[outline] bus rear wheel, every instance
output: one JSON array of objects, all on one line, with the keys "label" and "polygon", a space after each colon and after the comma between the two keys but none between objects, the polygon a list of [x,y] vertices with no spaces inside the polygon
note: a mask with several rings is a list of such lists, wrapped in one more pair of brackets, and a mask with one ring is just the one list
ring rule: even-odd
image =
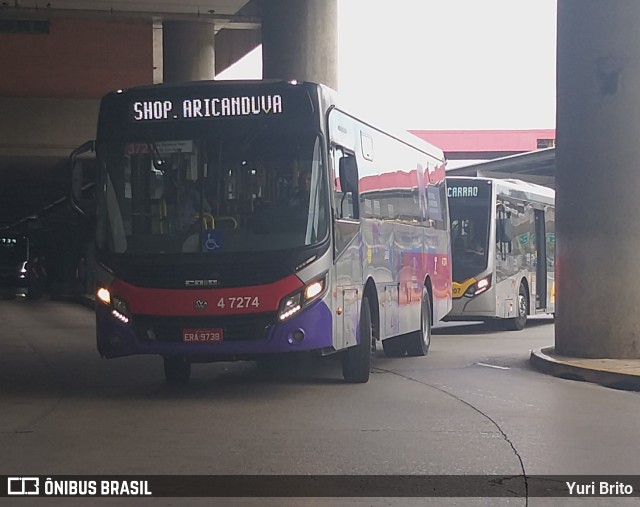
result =
[{"label": "bus rear wheel", "polygon": [[359,343],[349,348],[343,352],[342,361],[342,369],[344,380],[350,383],[365,383],[369,380],[371,365],[373,334],[371,314],[368,298],[364,296],[362,304],[359,327]]},{"label": "bus rear wheel", "polygon": [[188,382],[191,372],[191,364],[187,361],[180,357],[175,357],[169,356],[164,358],[164,372],[167,383],[175,385],[184,384]]},{"label": "bus rear wheel", "polygon": [[406,336],[405,340],[406,346],[407,354],[414,357],[427,355],[430,347],[431,337],[431,308],[429,292],[426,287],[423,287],[421,306],[421,326],[419,330]]},{"label": "bus rear wheel", "polygon": [[524,283],[521,283],[519,289],[517,305],[517,317],[509,319],[507,319],[505,324],[507,330],[523,330],[526,326],[529,304],[529,300],[526,287],[525,287]]}]

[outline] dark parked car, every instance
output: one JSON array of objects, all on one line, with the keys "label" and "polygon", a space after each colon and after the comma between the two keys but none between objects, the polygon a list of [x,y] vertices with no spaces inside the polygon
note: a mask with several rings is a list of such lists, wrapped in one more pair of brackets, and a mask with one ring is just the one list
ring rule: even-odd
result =
[{"label": "dark parked car", "polygon": [[0,233],[0,295],[5,298],[12,298],[18,296],[27,297],[29,292],[30,279],[29,268],[29,242],[27,238],[20,235]]}]

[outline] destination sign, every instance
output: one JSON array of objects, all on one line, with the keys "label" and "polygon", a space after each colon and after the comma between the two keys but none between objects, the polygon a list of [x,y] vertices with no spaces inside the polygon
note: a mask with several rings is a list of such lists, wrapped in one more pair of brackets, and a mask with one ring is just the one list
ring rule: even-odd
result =
[{"label": "destination sign", "polygon": [[462,197],[477,197],[479,194],[479,189],[477,186],[466,185],[462,186],[449,186],[447,189],[447,193],[449,198]]},{"label": "destination sign", "polygon": [[141,100],[132,102],[130,108],[130,117],[135,122],[151,122],[160,121],[234,117],[267,116],[279,115],[283,113],[283,97],[279,94],[267,94],[263,95],[250,95],[231,97],[195,97],[175,99]]}]

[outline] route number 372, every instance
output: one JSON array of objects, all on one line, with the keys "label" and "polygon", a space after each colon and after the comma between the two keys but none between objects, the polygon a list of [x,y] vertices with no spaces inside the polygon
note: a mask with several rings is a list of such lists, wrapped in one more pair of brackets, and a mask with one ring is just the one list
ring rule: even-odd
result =
[{"label": "route number 372", "polygon": [[221,297],[217,304],[217,307],[224,309],[228,308],[233,309],[239,309],[260,308],[259,296],[246,296],[244,297]]}]

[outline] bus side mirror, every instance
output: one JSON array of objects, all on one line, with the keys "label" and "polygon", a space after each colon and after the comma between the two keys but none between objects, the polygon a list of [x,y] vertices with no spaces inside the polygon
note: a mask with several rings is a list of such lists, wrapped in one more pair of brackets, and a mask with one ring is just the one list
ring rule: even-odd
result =
[{"label": "bus side mirror", "polygon": [[87,141],[73,151],[70,155],[69,159],[70,181],[71,186],[70,193],[70,201],[73,208],[82,215],[84,212],[78,205],[82,194],[83,180],[83,167],[82,163],[78,158],[83,154],[95,151],[95,141]]},{"label": "bus side mirror", "polygon": [[339,174],[342,193],[346,193],[350,192],[357,195],[358,187],[358,171],[355,156],[345,156],[340,159],[339,164]]}]

